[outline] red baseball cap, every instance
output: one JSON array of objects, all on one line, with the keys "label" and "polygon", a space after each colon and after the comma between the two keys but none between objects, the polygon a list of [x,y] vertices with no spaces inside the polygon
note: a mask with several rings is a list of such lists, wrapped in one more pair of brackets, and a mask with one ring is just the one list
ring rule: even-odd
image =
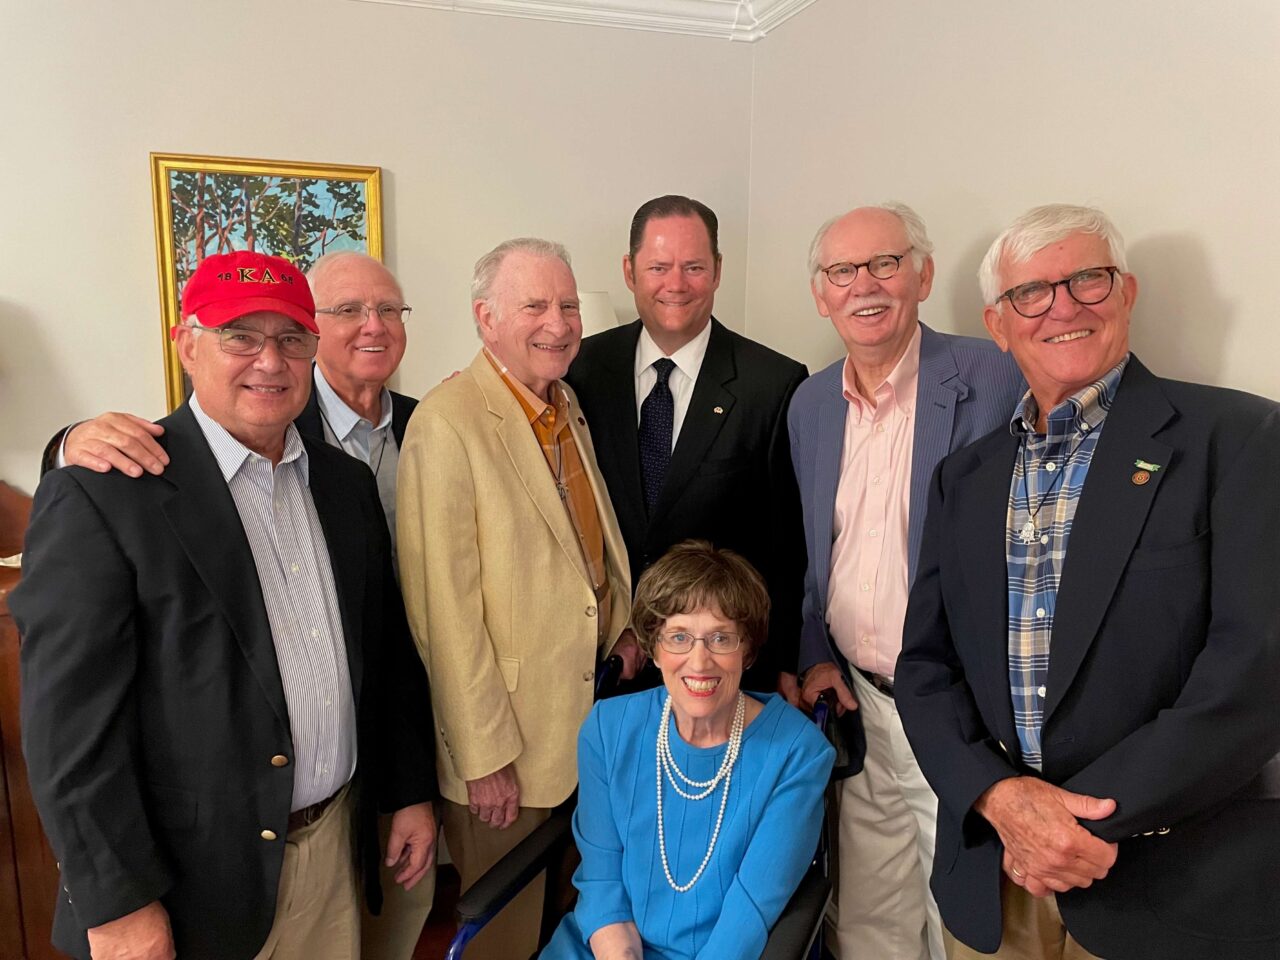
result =
[{"label": "red baseball cap", "polygon": [[195,313],[203,327],[219,327],[248,314],[263,311],[279,313],[295,321],[313,333],[319,334],[313,298],[305,276],[286,259],[257,252],[238,251],[233,253],[210,255],[203,260],[183,289],[181,309],[183,319]]}]

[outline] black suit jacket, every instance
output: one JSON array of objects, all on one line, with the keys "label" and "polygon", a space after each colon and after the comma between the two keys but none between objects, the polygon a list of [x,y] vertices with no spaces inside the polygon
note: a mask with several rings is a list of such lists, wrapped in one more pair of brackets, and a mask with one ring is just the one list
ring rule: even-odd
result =
[{"label": "black suit jacket", "polygon": [[[170,913],[178,956],[186,958],[249,958],[261,947],[272,924],[292,793],[294,751],[277,660],[254,562],[234,501],[189,406],[162,420],[171,463],[161,477],[95,473],[76,467],[49,472],[37,490],[24,556],[24,577],[10,604],[24,639],[21,653],[23,743],[37,807],[61,868],[63,890],[55,915],[53,943],[76,957],[89,957],[85,930],[159,899]],[[358,725],[355,829],[370,906],[379,906],[377,812],[435,798],[434,751],[426,676],[413,648],[391,567],[389,538],[372,476],[365,465],[322,443],[308,442],[310,488],[328,547],[338,596]],[[292,761],[282,768],[270,762],[278,753]]]},{"label": "black suit jacket", "polygon": [[761,571],[771,594],[770,638],[743,683],[753,688],[773,689],[780,669],[795,672],[801,615],[805,553],[799,493],[790,461],[786,414],[791,395],[808,374],[804,366],[726,328],[713,318],[709,343],[655,511],[648,515],[641,486],[634,373],[635,350],[641,329],[640,321],[586,338],[566,378],[586,413],[599,463],[628,550],[633,586],[642,571],[674,544],[689,538],[704,538],[740,553]]},{"label": "black suit jacket", "polygon": [[[1276,602],[1276,572],[1280,567],[1280,406],[1247,394],[1156,378],[1131,357],[1098,443],[1074,519],[1055,610],[1043,728],[1043,778],[1072,791],[1118,801],[1114,816],[1082,825],[1120,848],[1108,878],[1057,897],[1066,926],[1088,950],[1109,960],[1273,960],[1280,955],[1280,756],[1280,609]],[[1006,510],[1017,441],[1004,427],[943,461],[932,486],[919,572],[912,590],[895,686],[899,710],[922,769],[941,799],[932,887],[950,932],[979,950],[994,951],[1001,936],[1001,846],[993,828],[970,807],[995,781],[1023,773],[1010,699],[1007,652]],[[1135,460],[1160,465],[1144,482]]]}]

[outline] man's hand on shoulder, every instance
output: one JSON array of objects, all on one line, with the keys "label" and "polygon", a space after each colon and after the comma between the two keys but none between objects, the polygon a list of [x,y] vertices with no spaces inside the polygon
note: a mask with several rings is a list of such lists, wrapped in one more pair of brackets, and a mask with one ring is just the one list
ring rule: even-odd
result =
[{"label": "man's hand on shoulder", "polygon": [[176,954],[167,911],[157,900],[138,910],[87,931],[92,960],[175,960]]},{"label": "man's hand on shoulder", "polygon": [[466,781],[469,810],[483,822],[496,829],[505,829],[515,822],[518,814],[519,800],[519,789],[513,766],[510,764],[480,779]]},{"label": "man's hand on shoulder", "polygon": [[847,711],[859,709],[857,702],[845,681],[840,668],[833,662],[818,663],[805,672],[801,694],[802,701],[807,709],[812,710],[823,690],[832,689],[837,696],[836,713],[841,716]]},{"label": "man's hand on shoulder", "polygon": [[1101,820],[1115,812],[1115,801],[1072,793],[1035,777],[1014,777],[999,781],[982,794],[973,806],[975,810],[995,827],[1005,848],[1003,866],[1010,878],[1036,897],[1092,885],[1092,881],[1104,878],[1116,859],[1118,847],[1091,834],[1078,823],[1078,819]]},{"label": "man's hand on shoulder", "polygon": [[425,875],[434,861],[437,835],[437,826],[432,804],[428,802],[413,805],[400,809],[393,814],[385,854],[385,866],[398,868],[393,879],[407,891],[412,889]]},{"label": "man's hand on shoulder", "polygon": [[620,679],[625,680],[634,679],[645,665],[647,658],[641,649],[633,630],[629,626],[621,634],[610,652],[611,656],[617,655],[622,661],[623,665]]},{"label": "man's hand on shoulder", "polygon": [[142,476],[144,470],[155,475],[160,475],[169,461],[168,455],[154,439],[164,433],[164,427],[128,413],[108,412],[93,419],[79,423],[69,429],[63,441],[64,464],[84,467],[104,474],[114,469],[136,478]]}]

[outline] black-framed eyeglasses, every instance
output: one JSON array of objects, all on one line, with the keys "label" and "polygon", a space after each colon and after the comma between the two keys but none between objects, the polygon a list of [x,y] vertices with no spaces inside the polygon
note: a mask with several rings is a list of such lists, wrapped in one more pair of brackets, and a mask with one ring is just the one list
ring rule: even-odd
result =
[{"label": "black-framed eyeglasses", "polygon": [[718,631],[703,637],[693,635],[683,631],[660,634],[658,640],[663,649],[672,654],[685,654],[691,652],[697,641],[702,641],[706,649],[713,654],[731,654],[739,649],[742,639],[740,634],[730,632]]},{"label": "black-framed eyeglasses", "polygon": [[1083,269],[1060,281],[1034,281],[1018,285],[1004,292],[997,300],[1008,299],[1016,312],[1027,319],[1041,317],[1050,310],[1055,302],[1057,289],[1064,286],[1074,300],[1083,305],[1094,305],[1105,300],[1113,288],[1118,268],[1113,265]]},{"label": "black-framed eyeglasses", "polygon": [[910,247],[902,254],[881,254],[864,263],[838,262],[820,269],[834,286],[845,287],[852,285],[860,268],[865,268],[874,279],[887,280],[896,274],[903,258],[915,248]]},{"label": "black-framed eyeglasses", "polygon": [[383,303],[375,306],[356,302],[349,302],[326,308],[317,308],[316,313],[332,316],[338,323],[363,323],[367,314],[375,314],[384,324],[403,323],[407,321],[412,310],[409,305],[398,303]]},{"label": "black-framed eyeglasses", "polygon": [[220,349],[225,353],[237,356],[253,356],[261,353],[267,340],[274,341],[279,352],[283,357],[294,359],[310,359],[316,355],[319,339],[317,335],[302,331],[292,331],[272,336],[256,329],[223,326],[216,329],[200,328],[217,334]]}]

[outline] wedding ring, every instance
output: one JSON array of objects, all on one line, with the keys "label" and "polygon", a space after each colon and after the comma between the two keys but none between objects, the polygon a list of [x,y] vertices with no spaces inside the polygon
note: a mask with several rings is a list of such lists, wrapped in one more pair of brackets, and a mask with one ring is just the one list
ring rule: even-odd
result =
[{"label": "wedding ring", "polygon": [[1014,877],[1020,880],[1025,878],[1025,874],[1021,872],[1015,867],[1011,867],[1011,871]]}]

